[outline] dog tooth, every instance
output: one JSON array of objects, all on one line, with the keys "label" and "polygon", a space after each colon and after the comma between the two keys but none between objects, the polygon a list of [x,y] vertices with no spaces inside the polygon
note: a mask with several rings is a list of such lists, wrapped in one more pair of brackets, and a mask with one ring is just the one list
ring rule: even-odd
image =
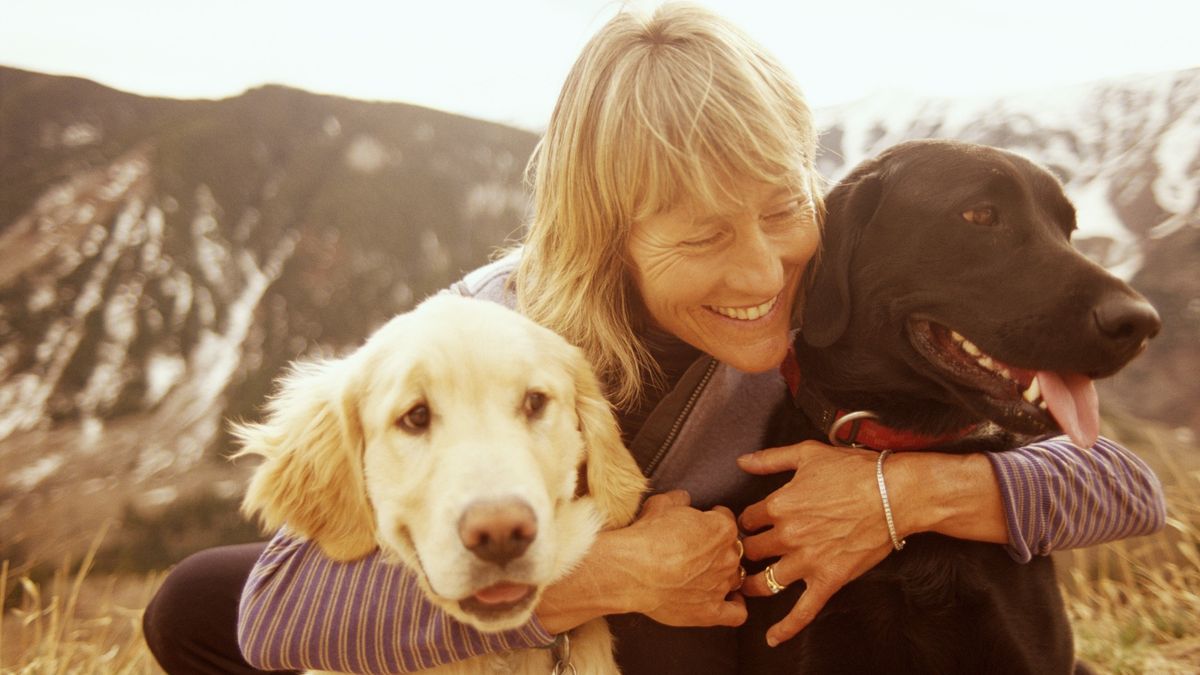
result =
[{"label": "dog tooth", "polygon": [[999,373],[1007,379],[1011,380],[1013,379],[1011,371],[1006,367],[1000,369]]},{"label": "dog tooth", "polygon": [[977,359],[977,362],[984,367],[993,371],[995,363],[992,358],[986,355],[984,355]]},{"label": "dog tooth", "polygon": [[964,338],[962,341],[962,347],[965,352],[974,357],[978,357],[984,353],[974,344]]},{"label": "dog tooth", "polygon": [[1043,410],[1048,410],[1048,406],[1046,402],[1043,400],[1038,403],[1038,407]]},{"label": "dog tooth", "polygon": [[951,330],[951,336],[954,341],[958,343],[962,343],[965,339],[965,337],[955,331]]},{"label": "dog tooth", "polygon": [[1036,377],[1035,377],[1027,389],[1022,394],[1023,398],[1030,403],[1037,403],[1041,396],[1039,383]]}]

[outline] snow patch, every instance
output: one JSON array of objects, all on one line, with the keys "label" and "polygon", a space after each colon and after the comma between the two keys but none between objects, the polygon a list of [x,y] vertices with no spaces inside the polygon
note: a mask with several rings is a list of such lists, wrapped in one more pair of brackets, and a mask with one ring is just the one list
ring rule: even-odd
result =
[{"label": "snow patch", "polygon": [[93,144],[99,142],[103,137],[101,131],[96,127],[87,123],[76,123],[68,126],[63,130],[60,137],[60,141],[63,146],[70,148],[74,148]]},{"label": "snow patch", "polygon": [[146,391],[144,401],[149,408],[158,404],[163,398],[182,378],[186,371],[186,362],[181,356],[157,352],[150,355],[145,366]]},{"label": "snow patch", "polygon": [[395,161],[399,161],[399,156],[394,157],[383,144],[372,136],[361,134],[352,139],[345,152],[344,159],[347,167],[360,173],[369,174],[376,173]]},{"label": "snow patch", "polygon": [[65,456],[59,453],[43,456],[31,465],[11,472],[8,477],[8,484],[23,491],[28,491],[38,486],[41,482],[61,468],[66,462]]}]

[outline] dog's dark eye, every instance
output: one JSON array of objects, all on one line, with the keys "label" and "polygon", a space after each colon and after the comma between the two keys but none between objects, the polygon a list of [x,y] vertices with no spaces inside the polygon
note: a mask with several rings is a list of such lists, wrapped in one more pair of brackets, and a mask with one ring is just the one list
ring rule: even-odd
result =
[{"label": "dog's dark eye", "polygon": [[531,418],[539,416],[547,402],[548,398],[545,393],[534,391],[529,391],[525,397],[523,407],[526,415]]},{"label": "dog's dark eye", "polygon": [[411,433],[420,433],[427,429],[431,420],[431,413],[427,405],[423,404],[418,404],[396,420],[396,426]]},{"label": "dog's dark eye", "polygon": [[974,224],[987,226],[994,225],[996,221],[996,212],[994,208],[985,206],[966,210],[961,214],[964,220]]}]

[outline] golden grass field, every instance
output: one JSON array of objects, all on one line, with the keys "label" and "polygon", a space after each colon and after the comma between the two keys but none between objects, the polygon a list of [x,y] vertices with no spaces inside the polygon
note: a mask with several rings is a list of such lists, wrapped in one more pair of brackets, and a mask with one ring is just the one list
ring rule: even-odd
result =
[{"label": "golden grass field", "polygon": [[[1168,526],[1158,534],[1090,548],[1056,554],[1077,639],[1077,652],[1100,672],[1119,674],[1151,674],[1200,673],[1200,459],[1195,439],[1184,433],[1106,422],[1105,435],[1120,439],[1153,466],[1164,483],[1168,501]],[[105,578],[89,574],[94,550],[78,565],[63,564],[52,580],[40,585],[10,571],[8,562],[0,563],[0,597],[14,596],[13,605],[4,615],[0,637],[0,673],[25,675],[148,674],[161,673],[142,641],[139,615],[163,576]]]}]

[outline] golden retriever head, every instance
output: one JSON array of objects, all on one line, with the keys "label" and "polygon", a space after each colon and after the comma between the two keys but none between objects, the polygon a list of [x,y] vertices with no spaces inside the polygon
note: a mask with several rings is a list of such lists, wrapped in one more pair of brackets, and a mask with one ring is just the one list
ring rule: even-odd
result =
[{"label": "golden retriever head", "polygon": [[[234,426],[245,453],[263,455],[267,460],[255,471],[242,507],[248,515],[257,514],[267,528],[285,527],[316,542],[331,558],[351,561],[378,547],[417,572],[429,597],[453,615],[484,630],[503,630],[526,622],[543,588],[566,573],[585,553],[599,527],[625,524],[634,516],[645,481],[621,442],[615,419],[582,352],[557,335],[499,304],[442,294],[391,320],[348,358],[295,366],[268,406],[266,422]],[[588,495],[577,497],[577,482],[584,466]]]}]

